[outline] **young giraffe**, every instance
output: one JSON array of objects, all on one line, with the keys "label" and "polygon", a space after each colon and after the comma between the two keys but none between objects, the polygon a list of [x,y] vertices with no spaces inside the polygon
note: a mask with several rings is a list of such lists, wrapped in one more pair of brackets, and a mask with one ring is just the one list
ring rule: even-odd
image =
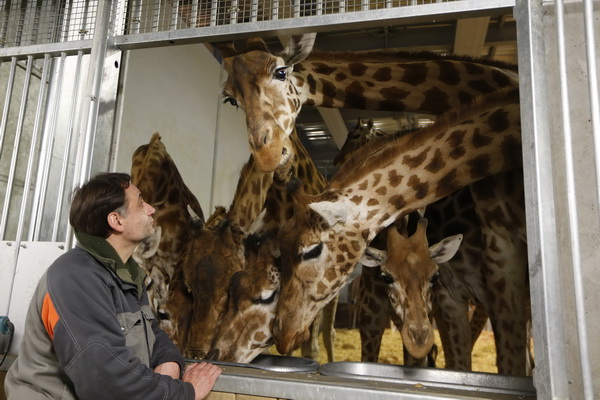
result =
[{"label": "young giraffe", "polygon": [[393,51],[363,52],[359,53],[321,52],[312,49],[314,42],[315,34],[300,36],[291,36],[285,49],[278,56],[269,52],[264,42],[258,39],[248,41],[245,52],[238,54],[232,46],[220,46],[224,59],[224,67],[229,74],[222,91],[226,101],[245,110],[251,151],[261,169],[273,172],[286,152],[284,140],[294,128],[296,118],[302,106],[400,111],[425,113],[438,115],[471,102],[475,97],[504,88],[517,86],[518,82],[515,66],[504,63],[428,53],[410,53]]},{"label": "young giraffe", "polygon": [[518,89],[486,97],[476,104],[445,116],[432,126],[392,141],[376,148],[376,143],[367,147],[375,149],[354,156],[331,180],[326,191],[320,195],[311,197],[298,195],[293,218],[285,224],[280,233],[280,243],[282,251],[282,287],[274,330],[276,345],[281,353],[295,347],[306,337],[306,321],[344,285],[369,243],[382,229],[410,211],[426,206],[473,182],[503,171],[521,167],[520,129]]},{"label": "young giraffe", "polygon": [[152,238],[141,244],[136,250],[135,254],[140,266],[146,270],[148,274],[146,282],[150,301],[160,321],[161,327],[169,334],[173,334],[173,327],[167,314],[166,307],[170,282],[173,276],[175,267],[183,251],[184,244],[188,240],[190,233],[188,224],[189,216],[186,206],[190,206],[196,214],[203,218],[203,214],[199,202],[184,182],[173,160],[167,151],[159,133],[153,133],[149,143],[138,147],[132,155],[131,182],[138,187],[145,201],[152,205],[156,210],[154,217],[157,227],[158,236]]},{"label": "young giraffe", "polygon": [[[464,238],[458,252],[450,262],[441,264],[436,282],[432,285],[434,299],[434,312],[444,348],[445,368],[460,370],[471,370],[471,354],[473,346],[487,320],[487,313],[482,305],[487,305],[485,279],[481,258],[482,254],[481,230],[469,188],[464,188],[428,206],[425,211],[425,217],[430,221],[427,236],[429,242],[437,242],[450,235],[462,234]],[[361,361],[377,362],[383,333],[387,324],[390,307],[388,297],[383,291],[390,286],[377,277],[382,274],[380,269],[364,268],[357,282],[357,322],[361,338]],[[393,135],[406,134],[415,129],[394,133],[385,132],[374,127],[373,119],[366,121],[359,119],[354,129],[349,131],[345,142],[334,160],[336,167],[344,163],[354,151],[372,140]],[[477,304],[470,322],[467,316],[470,302]],[[398,282],[406,286],[407,282]]]}]

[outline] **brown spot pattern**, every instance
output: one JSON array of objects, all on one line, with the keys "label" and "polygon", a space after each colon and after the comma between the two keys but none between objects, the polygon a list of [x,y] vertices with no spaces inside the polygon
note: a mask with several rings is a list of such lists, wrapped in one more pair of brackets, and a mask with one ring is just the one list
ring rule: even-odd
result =
[{"label": "brown spot pattern", "polygon": [[440,149],[436,149],[434,153],[434,155],[430,162],[425,166],[425,169],[433,173],[436,173],[446,166],[446,163],[443,158],[442,152]]},{"label": "brown spot pattern", "polygon": [[356,77],[360,77],[364,75],[367,69],[366,65],[362,63],[351,63],[347,66],[350,71],[351,75]]},{"label": "brown spot pattern", "polygon": [[424,111],[428,111],[435,114],[442,114],[450,109],[449,98],[448,94],[444,91],[436,87],[434,87],[423,92],[425,98],[421,106]]},{"label": "brown spot pattern", "polygon": [[420,153],[415,156],[412,156],[408,155],[404,156],[402,160],[405,165],[412,169],[419,167],[426,160],[430,147],[428,147]]},{"label": "brown spot pattern", "polygon": [[415,192],[415,196],[417,199],[421,199],[425,197],[426,196],[428,192],[429,186],[428,182],[424,181],[421,181],[418,176],[414,175],[412,175],[408,180],[408,186],[412,188]]},{"label": "brown spot pattern", "polygon": [[384,68],[379,68],[373,75],[373,79],[380,82],[385,82],[390,81],[392,77],[391,68],[389,67],[382,67]]},{"label": "brown spot pattern", "polygon": [[412,63],[404,64],[404,73],[402,77],[400,80],[413,86],[417,86],[425,82],[427,75],[428,68],[427,68],[425,63],[418,62]]},{"label": "brown spot pattern", "polygon": [[403,178],[403,176],[398,174],[396,170],[392,170],[388,172],[388,181],[390,186],[393,187],[397,187],[401,182]]}]

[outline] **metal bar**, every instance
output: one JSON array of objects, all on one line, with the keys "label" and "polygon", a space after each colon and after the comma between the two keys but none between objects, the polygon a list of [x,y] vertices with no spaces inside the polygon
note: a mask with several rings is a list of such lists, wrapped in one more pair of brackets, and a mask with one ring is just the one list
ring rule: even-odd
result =
[{"label": "metal bar", "polygon": [[[17,231],[15,240],[18,242],[22,241],[22,231],[24,224],[27,205],[30,190],[31,180],[33,173],[34,162],[36,157],[35,150],[38,144],[38,138],[40,131],[40,124],[44,111],[43,106],[47,94],[48,80],[50,69],[50,56],[48,53],[44,58],[42,70],[42,75],[40,81],[40,87],[34,121],[30,146],[29,155],[24,183],[24,188],[21,205]],[[29,234],[33,232],[34,220],[33,217],[30,221]],[[35,203],[31,208],[32,210],[36,209]]]},{"label": "metal bar", "polygon": [[198,8],[198,0],[193,0],[192,3],[191,12],[191,16],[189,19],[189,23],[190,27],[195,27],[197,26]]},{"label": "metal bar", "polygon": [[530,283],[533,330],[536,362],[534,382],[539,399],[550,399],[569,398],[569,385],[566,365],[565,342],[563,327],[561,323],[562,303],[556,299],[561,298],[560,276],[555,207],[552,153],[546,79],[546,59],[543,15],[544,11],[542,1],[517,0],[515,13],[517,17],[518,50],[520,83],[522,136],[523,144],[523,168],[524,172]]},{"label": "metal bar", "polygon": [[585,302],[582,276],[581,249],[579,238],[579,231],[574,166],[572,145],[573,141],[571,126],[568,87],[567,83],[568,79],[566,61],[564,19],[564,7],[563,0],[557,0],[556,5],[557,27],[557,38],[561,96],[561,115],[563,120],[564,152],[566,167],[566,178],[567,188],[566,192],[568,205],[570,246],[571,246],[572,267],[574,276],[576,311],[577,318],[580,358],[584,394],[584,399],[593,399],[593,388],[588,349],[587,328],[585,320]]},{"label": "metal bar", "polygon": [[94,32],[95,32],[93,41],[87,85],[84,98],[82,104],[82,118],[80,131],[84,134],[80,137],[75,166],[74,186],[80,185],[89,179],[91,172],[91,164],[98,113],[98,100],[100,93],[104,61],[107,47],[107,36],[109,32],[111,9],[111,0],[101,0],[98,4],[98,10]]},{"label": "metal bar", "polygon": [[7,182],[6,193],[2,213],[2,218],[0,221],[0,237],[4,237],[6,230],[8,215],[8,211],[10,207],[12,192],[15,182],[15,177],[23,127],[23,123],[28,99],[28,95],[30,84],[33,59],[31,55],[28,60],[23,85],[21,101],[17,122],[11,160]]},{"label": "metal bar", "polygon": [[211,0],[210,5],[211,3],[210,14],[210,26],[216,26],[217,24],[218,10],[218,0]]},{"label": "metal bar", "polygon": [[40,21],[42,10],[42,1],[38,0],[35,7],[35,12],[34,17],[32,34],[31,41],[32,44],[36,43],[38,39],[38,28]]},{"label": "metal bar", "polygon": [[77,108],[79,104],[80,90],[80,78],[81,74],[83,53],[80,53],[77,58],[76,70],[74,78],[74,83],[71,97],[73,100],[71,104],[68,121],[67,132],[67,136],[65,139],[65,146],[63,152],[63,160],[61,168],[60,179],[53,227],[51,241],[58,241],[58,231],[62,222],[60,216],[64,198],[68,168],[70,163],[69,155],[70,155],[74,134],[74,129],[73,125]]},{"label": "metal bar", "polygon": [[49,178],[51,157],[58,118],[58,113],[63,84],[63,79],[65,72],[65,66],[66,54],[62,53],[58,63],[58,68],[54,69],[56,74],[52,81],[54,84],[54,92],[48,100],[48,110],[53,110],[48,113],[49,117],[45,127],[40,153],[41,155],[38,165],[38,170],[34,194],[33,204],[38,205],[32,211],[31,221],[34,221],[33,229],[30,229],[28,241],[38,241],[40,237],[45,200]]},{"label": "metal bar", "polygon": [[346,5],[345,0],[339,0],[339,13],[345,13],[346,11]]},{"label": "metal bar", "polygon": [[42,57],[46,54],[50,54],[53,56],[59,57],[63,53],[70,54],[76,54],[82,50],[86,52],[90,51],[92,43],[91,39],[86,40],[66,42],[42,44],[5,48],[0,48],[0,60],[15,57],[22,59],[28,58],[26,56],[32,55],[36,58]]},{"label": "metal bar", "polygon": [[274,0],[272,1],[271,14],[271,20],[275,20],[279,19],[279,7],[280,5],[278,0]]},{"label": "metal bar", "polygon": [[8,24],[10,13],[10,2],[6,1],[4,4],[2,15],[2,19],[0,22],[0,48],[5,47],[7,39],[8,28]]},{"label": "metal bar", "polygon": [[171,4],[171,16],[170,29],[172,30],[176,30],[177,28],[179,17],[179,2],[177,1],[172,1]]},{"label": "metal bar", "polygon": [[[115,46],[122,50],[156,46],[163,46],[166,42],[178,44],[235,40],[271,34],[275,31],[282,35],[290,33],[340,30],[354,28],[359,25],[363,28],[387,25],[415,23],[430,21],[434,14],[436,21],[450,20],[454,19],[487,15],[500,15],[513,12],[515,0],[462,0],[454,2],[446,2],[438,4],[426,4],[417,6],[395,7],[388,9],[384,8],[354,13],[348,13],[342,18],[338,15],[330,15],[310,16],[302,18],[302,28],[298,27],[298,20],[293,18],[286,18],[273,21],[261,21],[251,24],[243,24],[184,29],[166,32],[119,36],[115,38]],[[299,17],[299,0],[293,0],[293,13],[295,17]]]},{"label": "metal bar", "polygon": [[152,32],[158,32],[158,29],[160,21],[160,17],[161,3],[163,3],[159,0],[155,0],[154,4],[152,20]]},{"label": "metal bar", "polygon": [[250,21],[252,22],[256,22],[258,18],[258,0],[252,0],[251,5],[251,12]]},{"label": "metal bar", "polygon": [[228,24],[233,25],[237,24],[238,6],[238,0],[231,0],[230,20]]},{"label": "metal bar", "polygon": [[10,108],[12,96],[12,92],[14,87],[14,83],[16,68],[17,59],[13,57],[11,61],[11,65],[8,80],[3,110],[2,117],[0,121],[0,155],[3,150],[4,139],[6,134],[6,130]]},{"label": "metal bar", "polygon": [[89,1],[86,0],[84,4],[82,17],[81,18],[81,24],[78,32],[79,36],[77,40],[84,40],[86,35],[89,33],[87,25],[88,23]]}]

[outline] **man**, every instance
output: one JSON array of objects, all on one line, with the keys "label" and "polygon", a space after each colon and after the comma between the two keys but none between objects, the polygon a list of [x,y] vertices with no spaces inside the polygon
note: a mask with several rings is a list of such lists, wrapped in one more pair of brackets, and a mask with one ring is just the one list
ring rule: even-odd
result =
[{"label": "man", "polygon": [[184,370],[184,360],[178,350],[154,320],[143,284],[144,273],[131,256],[136,245],[154,232],[153,207],[144,202],[138,188],[130,184],[130,175],[117,173],[103,173],[95,177],[74,192],[70,213],[70,221],[76,234],[78,246],[60,257],[50,266],[38,284],[28,311],[19,355],[9,371],[5,383],[8,400],[61,399],[145,399],[201,399],[207,396],[221,372],[220,367],[205,363],[196,363]]}]

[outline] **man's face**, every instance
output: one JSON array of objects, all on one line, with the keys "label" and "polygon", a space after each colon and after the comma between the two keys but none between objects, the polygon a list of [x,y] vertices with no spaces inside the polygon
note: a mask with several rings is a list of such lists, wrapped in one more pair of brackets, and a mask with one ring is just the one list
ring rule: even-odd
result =
[{"label": "man's face", "polygon": [[127,212],[121,216],[125,229],[123,232],[123,236],[132,242],[138,243],[155,233],[155,223],[153,217],[155,209],[143,200],[140,190],[131,183],[125,191],[127,202]]}]

